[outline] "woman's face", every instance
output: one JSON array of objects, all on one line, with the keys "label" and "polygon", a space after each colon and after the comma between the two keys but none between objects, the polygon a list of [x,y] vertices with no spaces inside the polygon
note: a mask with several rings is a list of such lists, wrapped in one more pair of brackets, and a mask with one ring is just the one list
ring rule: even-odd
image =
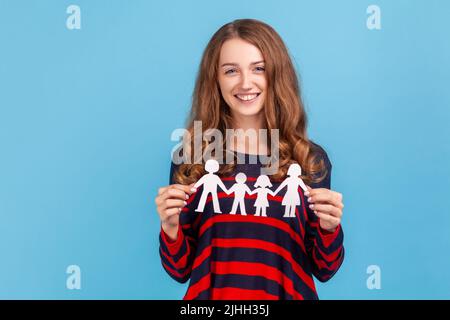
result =
[{"label": "woman's face", "polygon": [[234,38],[224,42],[221,49],[219,61],[218,81],[223,98],[230,108],[232,113],[233,117],[252,116],[260,115],[265,100],[267,83],[265,71],[264,59],[259,49],[255,46],[239,38]]}]

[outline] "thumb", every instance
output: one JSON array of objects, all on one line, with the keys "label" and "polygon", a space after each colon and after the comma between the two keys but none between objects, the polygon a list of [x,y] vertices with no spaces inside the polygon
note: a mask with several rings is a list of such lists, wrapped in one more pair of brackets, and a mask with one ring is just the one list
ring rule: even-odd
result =
[{"label": "thumb", "polygon": [[193,187],[195,186],[195,183],[191,183],[189,186],[190,193],[195,192],[193,190],[198,188]]},{"label": "thumb", "polygon": [[307,189],[305,192],[305,195],[308,196],[310,195],[310,192],[312,189],[310,186],[306,185]]}]

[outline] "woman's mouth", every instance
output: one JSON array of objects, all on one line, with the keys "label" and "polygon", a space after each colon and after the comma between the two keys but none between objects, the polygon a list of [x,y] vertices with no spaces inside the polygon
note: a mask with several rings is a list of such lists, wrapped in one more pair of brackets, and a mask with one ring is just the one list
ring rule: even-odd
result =
[{"label": "woman's mouth", "polygon": [[261,93],[259,92],[260,93],[242,94],[238,94],[234,95],[240,102],[246,104],[250,104],[254,102],[258,97]]}]

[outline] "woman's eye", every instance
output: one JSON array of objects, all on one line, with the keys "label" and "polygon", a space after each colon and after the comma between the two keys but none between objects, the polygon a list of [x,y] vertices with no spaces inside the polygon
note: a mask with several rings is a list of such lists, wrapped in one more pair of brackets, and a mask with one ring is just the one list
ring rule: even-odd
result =
[{"label": "woman's eye", "polygon": [[225,74],[231,74],[235,72],[237,70],[233,69],[230,69],[226,71]]},{"label": "woman's eye", "polygon": [[259,72],[264,72],[265,70],[265,68],[263,67],[256,67],[255,70]]}]

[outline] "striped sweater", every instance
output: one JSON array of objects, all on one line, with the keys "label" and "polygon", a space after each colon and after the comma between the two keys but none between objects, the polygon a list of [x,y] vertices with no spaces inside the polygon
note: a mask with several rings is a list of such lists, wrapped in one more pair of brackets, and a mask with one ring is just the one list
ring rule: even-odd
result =
[{"label": "striped sweater", "polygon": [[[301,204],[296,207],[296,217],[288,218],[283,217],[285,209],[281,204],[285,190],[281,190],[276,196],[268,195],[267,216],[254,216],[256,195],[246,195],[244,200],[247,215],[241,215],[239,210],[234,214],[230,214],[235,194],[228,195],[219,188],[218,196],[222,213],[214,213],[210,195],[202,212],[195,212],[202,190],[202,186],[188,200],[180,215],[180,226],[176,242],[172,241],[161,228],[159,239],[162,266],[171,277],[181,283],[190,281],[184,300],[201,299],[259,300],[270,299],[304,299],[317,300],[318,297],[313,278],[313,274],[321,283],[327,281],[336,273],[343,261],[344,255],[342,226],[338,226],[335,232],[331,233],[321,229],[317,217],[306,204],[308,203],[302,189],[298,188],[300,194]],[[238,157],[245,157],[245,164],[237,164],[234,174],[220,177],[228,190],[235,182],[234,175],[241,171],[247,175],[246,183],[252,191],[262,165],[257,156],[237,153]],[[319,147],[320,156],[324,159],[328,172],[326,177],[320,184],[310,184],[312,188],[330,188],[331,164],[324,150]],[[281,182],[271,181],[273,186],[269,189],[275,190]],[[172,164],[171,177],[178,166]]]}]

